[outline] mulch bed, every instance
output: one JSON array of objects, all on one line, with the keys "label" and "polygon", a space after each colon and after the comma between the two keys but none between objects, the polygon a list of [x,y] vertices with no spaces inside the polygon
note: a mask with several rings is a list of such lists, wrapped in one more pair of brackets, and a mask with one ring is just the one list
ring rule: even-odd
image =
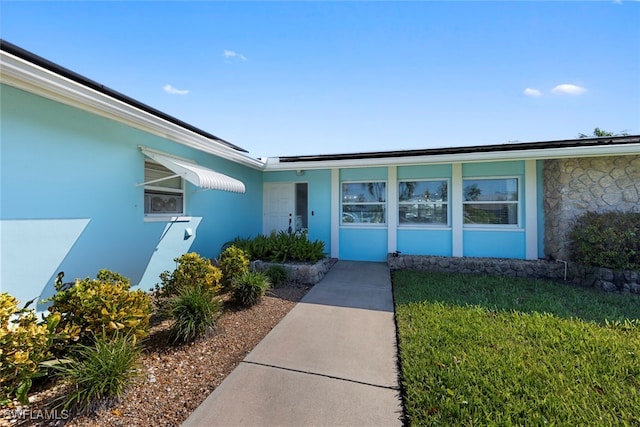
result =
[{"label": "mulch bed", "polygon": [[226,303],[224,313],[217,322],[216,327],[209,335],[189,344],[178,346],[171,345],[167,340],[170,321],[156,321],[151,328],[140,362],[140,376],[137,384],[128,390],[118,401],[103,405],[92,414],[72,415],[61,411],[53,412],[49,408],[54,399],[64,394],[65,385],[52,382],[33,387],[29,405],[22,407],[16,402],[12,408],[2,408],[0,426],[111,426],[115,427],[150,426],[179,426],[291,309],[309,290],[310,286],[292,284],[272,290],[255,307],[241,308]]}]

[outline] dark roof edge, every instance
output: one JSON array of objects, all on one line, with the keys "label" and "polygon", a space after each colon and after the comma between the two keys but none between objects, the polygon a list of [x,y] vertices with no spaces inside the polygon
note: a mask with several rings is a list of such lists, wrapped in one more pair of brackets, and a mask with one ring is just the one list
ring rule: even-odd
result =
[{"label": "dark roof edge", "polygon": [[432,156],[487,152],[500,152],[539,149],[580,147],[590,146],[619,145],[635,143],[640,143],[640,135],[628,135],[630,136],[586,138],[537,142],[514,143],[474,146],[467,146],[444,148],[418,149],[406,150],[384,151],[343,154],[289,156],[279,157],[279,163],[307,162],[366,159],[393,158],[419,156]]},{"label": "dark roof edge", "polygon": [[0,50],[4,51],[20,58],[71,80],[84,86],[88,87],[108,96],[125,103],[176,125],[207,138],[222,144],[234,150],[247,153],[248,151],[214,135],[204,131],[176,118],[114,90],[48,60],[19,47],[3,39],[0,39]]}]

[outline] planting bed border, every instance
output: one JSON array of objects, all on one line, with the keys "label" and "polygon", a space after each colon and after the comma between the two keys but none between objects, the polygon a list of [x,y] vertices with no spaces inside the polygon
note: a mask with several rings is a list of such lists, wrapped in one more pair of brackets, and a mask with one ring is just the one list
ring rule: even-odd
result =
[{"label": "planting bed border", "polygon": [[263,272],[272,265],[276,265],[284,267],[289,273],[289,281],[295,283],[310,285],[314,285],[320,281],[337,261],[335,258],[324,258],[313,264],[309,263],[276,263],[257,260],[251,262],[251,270]]},{"label": "planting bed border", "polygon": [[586,287],[595,287],[607,292],[618,292],[630,294],[640,294],[640,271],[625,270],[621,271],[597,267],[588,267],[572,262],[561,261],[508,259],[498,258],[453,257],[419,255],[406,255],[389,253],[387,259],[390,270],[409,269],[440,272],[480,274],[513,277],[522,277],[563,281]]}]

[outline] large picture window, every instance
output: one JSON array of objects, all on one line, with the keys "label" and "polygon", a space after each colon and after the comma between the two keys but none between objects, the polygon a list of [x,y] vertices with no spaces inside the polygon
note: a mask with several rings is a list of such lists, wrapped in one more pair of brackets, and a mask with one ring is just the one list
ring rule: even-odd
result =
[{"label": "large picture window", "polygon": [[468,225],[478,224],[479,225],[485,224],[494,225],[518,225],[519,197],[518,178],[500,178],[498,179],[467,179],[463,181],[463,195],[464,223]]},{"label": "large picture window", "polygon": [[180,215],[184,214],[184,182],[182,178],[160,164],[147,160],[146,159],[144,167],[144,182],[149,182],[144,187],[144,211],[145,215]]},{"label": "large picture window", "polygon": [[386,182],[346,182],[342,184],[342,224],[386,224]]},{"label": "large picture window", "polygon": [[424,180],[422,181],[403,181],[399,182],[398,200],[399,220],[400,225],[416,224],[419,225],[448,225],[448,189],[449,185],[447,180]]}]

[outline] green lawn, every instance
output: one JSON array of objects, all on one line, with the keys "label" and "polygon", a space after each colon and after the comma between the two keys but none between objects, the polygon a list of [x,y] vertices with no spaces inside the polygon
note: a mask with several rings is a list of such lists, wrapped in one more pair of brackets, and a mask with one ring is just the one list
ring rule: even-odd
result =
[{"label": "green lawn", "polygon": [[594,426],[621,425],[640,426],[640,298],[626,295],[606,294],[597,291],[537,280],[407,271],[397,271],[393,278],[405,404],[410,425],[503,426]]}]

